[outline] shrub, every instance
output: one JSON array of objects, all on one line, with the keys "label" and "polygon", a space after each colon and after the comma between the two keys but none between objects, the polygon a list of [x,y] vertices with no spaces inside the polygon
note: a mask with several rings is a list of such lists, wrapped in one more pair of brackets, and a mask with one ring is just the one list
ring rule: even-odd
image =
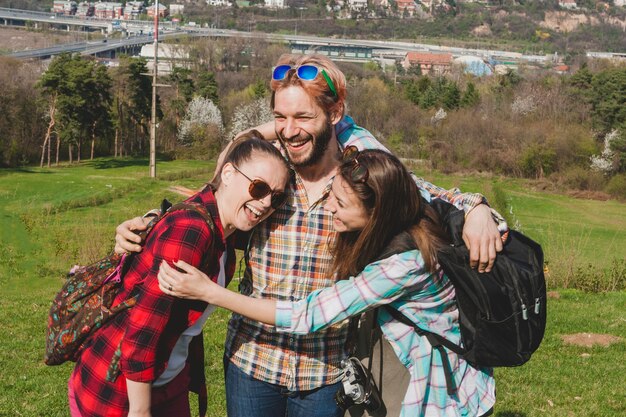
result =
[{"label": "shrub", "polygon": [[578,267],[573,277],[572,287],[583,291],[596,293],[600,292],[619,291],[626,289],[626,260],[614,259],[609,267],[604,269],[600,269],[590,264]]},{"label": "shrub", "polygon": [[612,177],[609,181],[604,190],[606,192],[612,196],[616,198],[622,199],[626,200],[626,174],[619,174]]},{"label": "shrub", "polygon": [[602,190],[606,182],[605,177],[600,173],[595,171],[591,171],[585,168],[578,166],[572,166],[559,173],[555,173],[550,177],[561,186],[571,189],[597,191]]},{"label": "shrub", "polygon": [[520,162],[520,168],[526,177],[542,178],[552,172],[556,163],[557,156],[555,151],[544,144],[532,144],[522,154]]}]

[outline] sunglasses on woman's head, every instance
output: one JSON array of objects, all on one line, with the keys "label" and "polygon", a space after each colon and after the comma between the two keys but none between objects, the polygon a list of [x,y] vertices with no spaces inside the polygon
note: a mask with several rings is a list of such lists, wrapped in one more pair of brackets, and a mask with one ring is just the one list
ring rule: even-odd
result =
[{"label": "sunglasses on woman's head", "polygon": [[245,174],[238,168],[234,165],[232,165],[234,169],[250,181],[250,185],[248,189],[249,194],[253,199],[260,200],[267,196],[267,195],[271,194],[271,207],[275,209],[279,208],[286,202],[287,196],[286,192],[278,191],[274,191],[273,193],[271,187],[267,183],[262,180],[258,179],[252,179]]},{"label": "sunglasses on woman's head", "polygon": [[295,69],[297,77],[304,81],[313,81],[320,73],[326,81],[329,88],[335,97],[337,97],[337,92],[333,81],[324,69],[320,69],[316,66],[307,64],[296,67],[287,64],[283,65],[280,65],[274,68],[272,74],[272,79],[277,81],[284,80],[287,76],[290,70]]},{"label": "sunglasses on woman's head", "polygon": [[350,145],[344,149],[342,157],[342,164],[352,164],[352,168],[350,172],[351,178],[353,182],[360,182],[365,183],[369,177],[369,173],[366,167],[360,164],[357,158],[358,158],[360,152],[356,146]]}]

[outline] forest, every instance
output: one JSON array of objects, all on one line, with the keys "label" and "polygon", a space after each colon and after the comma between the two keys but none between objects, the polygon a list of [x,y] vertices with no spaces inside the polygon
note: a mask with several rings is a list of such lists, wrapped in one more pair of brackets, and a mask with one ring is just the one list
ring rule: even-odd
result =
[{"label": "forest", "polygon": [[[348,114],[418,170],[437,170],[443,172],[482,172],[498,175],[536,179],[542,187],[584,192],[602,198],[626,198],[626,65],[605,61],[587,61],[569,75],[519,66],[519,70],[477,79],[457,68],[443,77],[424,76],[417,71],[406,71],[400,66],[381,68],[375,63],[358,64],[338,62],[348,79]],[[0,56],[0,165],[6,167],[33,165],[47,166],[75,162],[100,156],[138,156],[148,154],[148,145],[152,87],[146,62],[140,58],[121,57],[118,66],[105,66],[96,60],[76,55],[60,55],[45,68],[40,62],[24,62]],[[239,131],[271,119],[269,104],[269,70],[286,47],[251,39],[226,39],[181,40],[178,46],[189,48],[189,59],[159,79],[158,112],[157,153],[164,159],[213,158],[226,140]]]}]

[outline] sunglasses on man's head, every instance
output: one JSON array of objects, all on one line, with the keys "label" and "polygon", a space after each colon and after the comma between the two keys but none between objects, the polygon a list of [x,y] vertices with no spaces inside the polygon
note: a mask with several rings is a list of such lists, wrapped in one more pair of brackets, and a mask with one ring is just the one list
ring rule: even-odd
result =
[{"label": "sunglasses on man's head", "polygon": [[274,191],[273,193],[271,187],[267,183],[262,180],[258,179],[252,179],[245,174],[238,168],[234,165],[232,165],[234,169],[250,181],[250,185],[248,189],[250,195],[253,199],[260,200],[267,196],[267,195],[271,194],[271,207],[275,209],[279,208],[286,202],[287,196],[286,192],[278,191]]},{"label": "sunglasses on man's head", "polygon": [[369,173],[366,167],[360,164],[357,158],[358,158],[360,152],[356,146],[350,145],[344,149],[342,157],[342,164],[352,164],[352,168],[350,172],[351,178],[353,182],[358,182],[365,183],[369,177]]},{"label": "sunglasses on man's head", "polygon": [[326,81],[329,88],[335,97],[337,97],[337,92],[333,81],[324,69],[320,69],[316,66],[307,64],[296,67],[286,64],[284,65],[279,65],[273,69],[272,79],[277,81],[284,80],[287,76],[290,70],[295,69],[297,77],[304,81],[313,81],[320,73]]}]

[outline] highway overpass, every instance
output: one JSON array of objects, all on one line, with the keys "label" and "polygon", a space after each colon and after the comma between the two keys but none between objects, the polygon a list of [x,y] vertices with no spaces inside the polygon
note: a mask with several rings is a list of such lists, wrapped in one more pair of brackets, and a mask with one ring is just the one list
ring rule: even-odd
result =
[{"label": "highway overpass", "polygon": [[[159,22],[159,27],[163,32],[159,36],[163,38],[185,35],[215,37],[238,37],[264,39],[269,42],[277,42],[289,44],[294,51],[335,51],[326,53],[338,60],[348,58],[365,60],[386,58],[395,59],[408,51],[431,52],[446,52],[456,56],[471,55],[491,59],[516,62],[545,63],[550,62],[552,56],[536,55],[525,55],[511,51],[473,49],[424,44],[409,42],[328,38],[298,35],[273,34],[195,27],[181,27],[171,22]],[[12,9],[0,8],[0,21],[8,25],[17,22],[25,22],[44,23],[69,30],[73,28],[84,28],[106,32],[121,30],[131,35],[122,39],[111,38],[103,42],[87,42],[51,47],[35,50],[15,52],[9,55],[20,58],[46,58],[64,52],[75,52],[94,55],[113,53],[139,47],[144,44],[153,42],[151,36],[145,36],[153,31],[153,23],[149,21],[119,21],[87,18],[83,19],[73,16],[59,16],[52,13],[46,13]]]}]

